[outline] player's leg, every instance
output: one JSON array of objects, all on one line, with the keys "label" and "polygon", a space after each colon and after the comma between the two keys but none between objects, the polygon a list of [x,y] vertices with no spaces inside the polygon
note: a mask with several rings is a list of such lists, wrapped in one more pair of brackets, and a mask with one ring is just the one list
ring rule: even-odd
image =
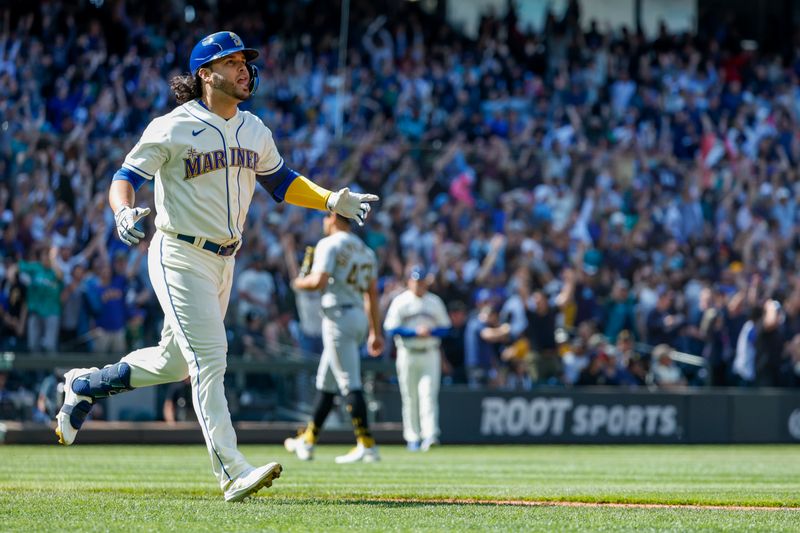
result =
[{"label": "player's leg", "polygon": [[338,386],[331,367],[335,354],[335,348],[332,342],[327,342],[323,347],[319,364],[317,370],[315,383],[317,392],[317,398],[312,418],[307,429],[307,438],[312,444],[316,443],[319,432],[333,407],[334,403],[334,399],[338,391]]},{"label": "player's leg", "polygon": [[96,401],[121,392],[132,390],[130,383],[130,367],[125,363],[118,363],[101,368],[75,368],[65,373],[64,403],[56,417],[56,427],[55,432],[58,437],[60,444],[71,445]]},{"label": "player's leg", "polygon": [[284,444],[285,449],[291,453],[294,453],[299,459],[304,461],[313,459],[314,448],[319,437],[319,433],[333,406],[336,393],[322,390],[317,390],[317,397],[312,417],[305,429],[299,431],[296,437],[292,437],[285,439]]},{"label": "player's leg", "polygon": [[189,375],[188,365],[183,357],[171,326],[165,319],[162,330],[160,343],[156,346],[143,348],[134,351],[122,358],[121,362],[127,362],[131,367],[131,386],[137,388],[181,381]]},{"label": "player's leg", "polygon": [[206,441],[215,475],[224,489],[252,469],[238,449],[235,434],[227,407],[223,383],[226,366],[227,343],[222,311],[227,307],[233,264],[205,251],[157,233],[148,258],[148,265],[152,274],[154,289],[183,356],[187,364],[192,388],[193,406]]},{"label": "player's leg", "polygon": [[433,445],[438,443],[439,428],[438,419],[438,398],[441,376],[441,363],[438,349],[419,357],[420,358],[420,375],[418,383],[419,406],[422,440],[421,447],[422,451],[426,451]]},{"label": "player's leg", "polygon": [[181,353],[169,324],[165,321],[159,345],[136,350],[121,359],[119,363],[101,368],[75,368],[65,374],[65,394],[63,406],[56,418],[56,433],[61,444],[71,445],[96,400],[137,388],[184,380],[188,373],[188,366]]},{"label": "player's leg", "polygon": [[[259,467],[249,467],[236,478],[222,484],[225,500],[229,502],[239,502],[262,488],[271,486],[273,480],[280,477],[283,468],[278,462],[271,462]],[[222,360],[226,368],[227,358],[227,337],[224,327],[224,320],[228,307],[233,281],[235,261],[231,258],[226,260],[222,275],[222,282],[217,292],[222,328],[225,344]],[[232,437],[232,444],[236,454],[243,458],[236,445],[236,437],[230,417],[224,392],[224,367],[219,382],[221,405],[214,411],[210,426],[211,431],[229,432]],[[181,246],[181,242],[176,243]],[[212,402],[211,407],[215,406]]]},{"label": "player's leg", "polygon": [[331,359],[331,370],[339,389],[345,397],[347,408],[351,417],[357,444],[348,454],[336,458],[337,463],[350,463],[358,461],[372,462],[380,460],[377,447],[368,426],[367,409],[360,374],[360,357],[359,350],[365,339],[368,326],[367,318],[362,308],[353,308],[345,311],[334,311],[336,315],[323,322],[323,336],[325,344],[334,346]]},{"label": "player's leg", "polygon": [[316,381],[317,397],[312,418],[305,429],[296,436],[285,439],[284,444],[286,450],[297,455],[300,460],[313,460],[313,451],[321,429],[334,404],[335,392],[337,386],[330,367],[333,349],[332,345],[328,348],[323,348],[317,371]]},{"label": "player's leg", "polygon": [[184,380],[188,373],[188,366],[181,353],[169,322],[165,320],[159,345],[136,350],[125,356],[116,365],[107,365],[104,369],[92,368],[75,368],[65,374],[65,394],[63,406],[56,418],[56,433],[61,444],[68,445],[73,443],[77,434],[96,400],[137,388]]},{"label": "player's leg", "polygon": [[416,382],[416,369],[411,368],[413,361],[413,357],[406,349],[399,347],[397,351],[396,367],[398,382],[401,398],[403,433],[404,439],[407,443],[409,450],[416,451],[421,440],[420,431],[418,401]]}]

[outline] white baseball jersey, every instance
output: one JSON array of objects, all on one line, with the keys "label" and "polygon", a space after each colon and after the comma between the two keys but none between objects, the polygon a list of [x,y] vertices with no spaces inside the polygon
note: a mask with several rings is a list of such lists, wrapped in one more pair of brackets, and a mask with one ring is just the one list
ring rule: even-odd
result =
[{"label": "white baseball jersey", "polygon": [[[384,328],[388,331],[401,327],[413,329],[424,326],[430,329],[451,327],[451,322],[445,306],[440,297],[430,292],[426,292],[421,298],[416,296],[411,290],[405,290],[393,299],[386,313]],[[399,347],[409,348],[414,350],[431,349],[439,348],[440,339],[436,337],[407,337],[395,336],[395,340]]]},{"label": "white baseball jersey", "polygon": [[323,308],[328,308],[345,305],[353,305],[362,308],[364,304],[363,295],[368,289],[371,282],[377,275],[377,260],[374,252],[364,244],[361,239],[349,232],[340,231],[320,240],[315,250],[315,254],[311,272],[324,272],[330,275],[328,284],[322,296],[321,303]]},{"label": "white baseball jersey", "polygon": [[122,166],[149,180],[155,179],[155,227],[168,233],[200,237],[219,244],[225,244],[239,240],[256,184],[256,174],[269,175],[280,169],[283,163],[270,131],[259,118],[248,112],[239,110],[229,121],[211,112],[196,99],[176,108],[168,114],[154,119],[145,130],[139,141],[126,157]]}]

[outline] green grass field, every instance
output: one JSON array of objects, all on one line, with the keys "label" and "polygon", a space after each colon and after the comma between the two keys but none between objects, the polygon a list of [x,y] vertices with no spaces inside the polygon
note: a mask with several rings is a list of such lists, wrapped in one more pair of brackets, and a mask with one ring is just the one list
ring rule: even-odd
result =
[{"label": "green grass field", "polygon": [[[241,504],[226,504],[211,474],[204,446],[76,446],[65,448],[54,446],[0,446],[0,531],[144,531],[392,531],[427,531],[706,530],[800,531],[800,446],[445,446],[424,454],[410,454],[400,447],[382,446],[383,460],[377,464],[335,465],[332,458],[347,449],[341,446],[320,446],[315,461],[303,464],[277,446],[243,446],[244,453],[255,465],[280,459],[285,473],[273,486]],[[672,507],[664,508],[467,503],[462,500],[512,500],[516,502],[604,502],[725,506],[732,508]],[[738,509],[734,506],[769,507],[777,509]]]}]

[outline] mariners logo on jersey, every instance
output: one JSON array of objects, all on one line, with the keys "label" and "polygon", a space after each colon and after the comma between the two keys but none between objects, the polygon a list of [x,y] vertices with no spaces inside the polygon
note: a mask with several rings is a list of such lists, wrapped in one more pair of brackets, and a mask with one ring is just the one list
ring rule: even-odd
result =
[{"label": "mariners logo on jersey", "polygon": [[258,153],[248,149],[237,147],[229,147],[230,157],[227,159],[224,150],[217,150],[209,152],[199,152],[191,147],[187,152],[188,157],[184,158],[185,173],[184,180],[190,180],[204,174],[218,170],[227,166],[234,167],[240,167],[255,170],[258,163]]}]

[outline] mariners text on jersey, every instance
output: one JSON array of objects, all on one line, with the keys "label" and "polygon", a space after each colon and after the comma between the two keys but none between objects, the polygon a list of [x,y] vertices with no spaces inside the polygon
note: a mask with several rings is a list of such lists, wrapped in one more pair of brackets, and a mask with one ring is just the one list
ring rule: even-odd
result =
[{"label": "mariners text on jersey", "polygon": [[258,153],[249,149],[237,147],[229,147],[230,157],[227,159],[224,150],[217,150],[210,152],[199,152],[192,147],[187,152],[188,157],[184,158],[185,172],[184,180],[189,180],[201,175],[226,167],[240,167],[255,170],[258,162]]}]

